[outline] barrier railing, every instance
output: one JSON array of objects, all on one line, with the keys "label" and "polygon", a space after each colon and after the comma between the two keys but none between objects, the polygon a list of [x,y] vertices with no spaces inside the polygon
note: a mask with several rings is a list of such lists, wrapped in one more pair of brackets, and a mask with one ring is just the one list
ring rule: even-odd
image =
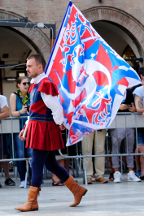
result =
[{"label": "barrier railing", "polygon": [[[0,159],[0,162],[5,162],[25,160],[26,162],[26,168],[25,187],[26,189],[27,180],[29,169],[29,163],[31,159],[32,158],[16,158],[15,155],[13,136],[14,133],[19,133],[20,129],[19,119],[23,118],[27,118],[25,117],[19,117],[15,118],[13,117],[9,117],[0,121],[0,134],[11,134],[12,157],[8,159]],[[108,129],[121,128],[135,128],[136,134],[136,147],[138,142],[137,137],[137,128],[144,128],[144,119],[141,114],[137,113],[118,113],[112,123]],[[81,164],[81,162],[82,158],[83,160],[83,168],[84,174],[85,184],[87,184],[87,180],[86,163],[86,158],[103,157],[109,157],[118,156],[123,157],[121,156],[136,155],[144,155],[144,153],[140,153],[136,152],[130,153],[126,152],[124,153],[110,154],[109,151],[108,146],[109,144],[107,139],[106,144],[106,150],[105,154],[89,155],[82,155],[82,152],[79,153],[78,146],[76,143],[75,147],[76,151],[75,155],[66,155],[62,154],[61,150],[59,150],[60,155],[65,159],[73,159],[75,160],[76,172],[78,177],[78,166],[76,162],[79,158]],[[97,141],[97,145],[98,147],[98,143]]]},{"label": "barrier railing", "polygon": [[19,133],[20,131],[20,119],[26,121],[24,120],[28,117],[23,116],[25,117],[16,117],[18,118],[13,117],[9,117],[5,119],[0,120],[0,134],[6,135],[11,134],[10,146],[11,148],[11,157],[6,159],[3,158],[4,155],[3,150],[3,145],[5,145],[3,138],[3,136],[1,136],[1,149],[0,149],[2,152],[1,151],[2,156],[0,160],[0,162],[9,162],[14,161],[12,162],[19,161],[26,161],[26,166],[25,183],[25,189],[27,186],[27,182],[29,170],[29,165],[31,158],[16,158],[15,155],[14,141],[13,136],[14,133]]},{"label": "barrier railing", "polygon": [[[135,113],[121,112],[123,113],[118,113],[112,123],[107,130],[109,129],[122,128],[134,128],[136,133],[135,132],[136,142],[136,147],[138,143],[137,134],[137,129],[140,128],[144,128],[144,119],[140,113]],[[122,159],[122,156],[137,155],[144,155],[144,153],[138,153],[138,150],[135,154],[135,152],[131,153],[126,152],[124,153],[118,153],[116,154],[106,153],[109,152],[108,150],[104,153],[106,154],[88,155],[79,155],[77,151],[75,155],[73,155],[67,156],[62,154],[61,150],[59,150],[59,154],[64,158],[66,159],[70,158],[75,159],[83,159],[83,163],[84,179],[86,186],[87,184],[87,179],[86,162],[86,158],[104,157],[109,157],[120,156]],[[126,142],[127,148],[126,148],[128,151],[128,146],[127,133],[126,136]],[[98,151],[98,139],[97,142],[96,147]],[[106,149],[108,146],[108,141],[106,141]],[[118,150],[117,152],[119,152]]]}]

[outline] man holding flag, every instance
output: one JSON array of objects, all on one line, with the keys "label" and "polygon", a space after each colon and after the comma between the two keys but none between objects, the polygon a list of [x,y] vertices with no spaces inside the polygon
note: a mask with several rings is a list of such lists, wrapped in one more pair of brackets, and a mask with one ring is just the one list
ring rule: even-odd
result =
[{"label": "man holding flag", "polygon": [[36,54],[31,56],[27,60],[27,72],[29,77],[32,78],[31,82],[32,84],[29,90],[30,94],[30,100],[29,119],[27,133],[26,137],[27,138],[23,137],[24,130],[21,131],[19,137],[22,140],[26,140],[26,148],[33,148],[32,161],[31,165],[32,167],[32,178],[28,198],[26,203],[21,206],[14,208],[21,211],[27,211],[38,210],[38,204],[37,199],[42,181],[43,177],[43,169],[45,164],[47,169],[56,175],[68,188],[72,192],[74,196],[74,203],[69,206],[74,207],[80,203],[81,199],[86,193],[87,189],[79,185],[69,174],[66,169],[59,165],[55,157],[55,150],[64,148],[64,145],[61,132],[60,130],[64,130],[65,128],[63,124],[63,111],[58,99],[58,93],[57,89],[54,84],[55,83],[50,82],[44,72],[45,64],[45,59],[40,55]]},{"label": "man holding flag", "polygon": [[[32,80],[33,84],[31,88],[31,94],[30,121],[28,125],[27,142],[27,147],[34,147],[32,163],[32,184],[27,202],[22,206],[15,208],[24,211],[28,211],[38,209],[37,199],[42,179],[42,169],[45,162],[48,169],[58,176],[73,193],[76,201],[70,206],[76,206],[80,201],[82,197],[88,190],[78,185],[73,179],[62,167],[58,167],[53,150],[63,148],[63,144],[56,139],[56,147],[53,142],[49,142],[57,137],[52,138],[46,129],[48,124],[52,121],[52,114],[56,124],[58,124],[61,130],[65,127],[69,130],[67,145],[71,145],[81,140],[85,136],[96,130],[107,128],[112,122],[123,99],[126,89],[140,83],[139,77],[136,73],[99,35],[80,11],[76,8],[74,4],[70,1],[63,20],[45,72],[51,82],[42,74],[44,68],[41,63],[35,60],[34,56],[27,61],[27,70],[29,77],[36,78]],[[56,105],[59,102],[48,103],[47,96],[51,95],[52,99],[59,94],[60,102],[63,109],[64,119],[60,118],[61,114],[59,105],[53,110],[51,106],[52,104]],[[48,137],[40,139],[38,133],[42,134],[43,130]],[[60,133],[54,121],[51,128],[56,128],[60,140]],[[41,176],[37,179],[37,167],[40,167]],[[58,118],[61,120],[57,122],[55,116],[58,109],[60,113]],[[48,120],[41,118],[46,112],[48,115]],[[34,136],[30,137],[30,130],[35,137],[36,142],[33,141]],[[23,139],[23,130],[20,134],[20,138]],[[37,149],[37,140],[41,141]],[[40,161],[36,163],[36,158]],[[37,125],[40,130],[37,131]],[[56,86],[58,91],[56,91]]]}]

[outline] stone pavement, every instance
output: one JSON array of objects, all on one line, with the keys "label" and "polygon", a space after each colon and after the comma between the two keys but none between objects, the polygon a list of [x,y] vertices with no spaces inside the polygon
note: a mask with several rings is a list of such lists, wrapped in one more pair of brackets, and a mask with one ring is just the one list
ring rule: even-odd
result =
[{"label": "stone pavement", "polygon": [[[59,187],[55,187],[51,185],[51,179],[45,180],[42,186],[42,190],[38,198],[39,206],[39,211],[27,212],[19,212],[13,208],[22,204],[26,201],[29,189],[30,188],[24,189],[19,188],[19,179],[16,180],[13,178],[16,182],[16,186],[5,186],[3,182],[5,178],[0,176],[0,182],[4,185],[0,190],[0,216],[48,216],[96,216],[94,215],[103,216],[139,216],[144,215],[144,182],[127,182],[127,176],[125,173],[122,178],[124,182],[115,184],[112,182],[108,182],[107,184],[95,183],[87,186],[88,192],[83,198],[79,206],[75,207],[69,207],[69,204],[73,202],[73,196],[69,190],[64,186]],[[82,178],[76,178],[80,184],[84,184]],[[108,174],[104,177],[108,178]]]}]

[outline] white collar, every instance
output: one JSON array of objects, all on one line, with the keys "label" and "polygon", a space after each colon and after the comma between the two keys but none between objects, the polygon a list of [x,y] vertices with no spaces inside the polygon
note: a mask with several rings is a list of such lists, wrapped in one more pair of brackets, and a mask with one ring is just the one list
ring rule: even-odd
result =
[{"label": "white collar", "polygon": [[35,78],[34,77],[31,81],[31,85],[33,82],[34,84],[38,84],[42,79],[47,77],[45,73],[44,72],[42,73]]}]

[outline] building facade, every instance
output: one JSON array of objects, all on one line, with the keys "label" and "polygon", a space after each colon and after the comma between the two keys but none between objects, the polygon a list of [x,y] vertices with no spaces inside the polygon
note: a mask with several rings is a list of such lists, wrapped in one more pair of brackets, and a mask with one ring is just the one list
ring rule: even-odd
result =
[{"label": "building facade", "polygon": [[[69,1],[67,0],[10,0],[0,0],[0,23],[7,20],[9,23],[13,20],[17,19],[17,21],[27,17],[28,21],[24,27],[0,26],[0,43],[1,47],[0,52],[0,57],[1,65],[20,64],[25,63],[28,55],[35,53],[42,53],[46,61],[48,61],[53,40],[52,30],[45,28],[40,28],[36,25],[37,23],[52,24],[56,24],[56,36],[58,32]],[[104,38],[113,49],[124,58],[128,60],[131,65],[137,69],[143,66],[144,50],[144,7],[143,0],[120,0],[92,0],[86,1],[78,0],[76,1],[72,1],[75,5],[84,15],[89,21],[100,35]],[[6,95],[8,99],[11,92],[15,91],[15,82],[8,82],[6,78],[11,77],[17,78],[18,71],[24,71],[24,67],[1,68],[1,75],[0,90],[2,94]],[[34,24],[32,28],[29,28],[27,23],[31,23],[30,22]]]}]

